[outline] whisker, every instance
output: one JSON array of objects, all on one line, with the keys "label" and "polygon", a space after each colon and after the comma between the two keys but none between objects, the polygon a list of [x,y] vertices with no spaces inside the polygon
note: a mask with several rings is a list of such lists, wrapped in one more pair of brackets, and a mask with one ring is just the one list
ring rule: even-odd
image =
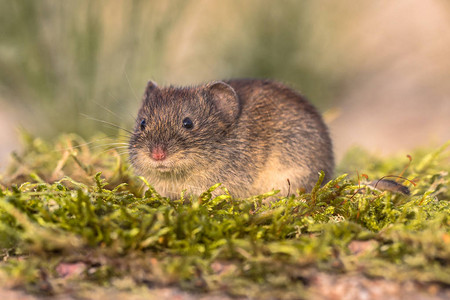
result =
[{"label": "whisker", "polygon": [[133,89],[128,76],[126,70],[124,71],[126,79],[131,90],[137,102],[138,101],[139,103],[139,99],[136,94],[134,90],[135,89]]},{"label": "whisker", "polygon": [[119,150],[126,150],[128,153],[128,147],[127,146],[124,146],[120,147],[114,147],[114,149]]},{"label": "whisker", "polygon": [[96,149],[100,149],[105,148],[108,152],[108,150],[117,149],[115,150],[120,149],[128,149],[128,145],[127,147],[124,146],[120,147],[112,146],[102,145],[98,145],[100,146],[96,146],[90,149],[92,149],[92,150]]},{"label": "whisker", "polygon": [[[131,137],[131,135],[118,135],[113,138],[115,138],[120,141],[125,141],[125,140],[128,141]],[[119,139],[120,137],[120,140]]]},{"label": "whisker", "polygon": [[[80,143],[75,139],[69,139],[67,142],[68,144],[75,143],[75,145],[65,147],[64,143],[61,143],[61,148],[57,147],[57,148],[51,151],[53,153],[71,151],[71,150],[80,149],[87,146],[91,150],[106,147],[110,148],[106,150],[114,149],[118,150],[119,149],[128,149],[130,144],[126,141],[120,142],[116,142],[112,141],[107,143],[103,143],[102,141],[109,140],[114,140],[118,137],[115,135],[113,136],[106,136],[93,141]],[[124,136],[127,140],[131,137],[122,135],[123,138]]]},{"label": "whisker", "polygon": [[123,146],[109,145],[105,145],[105,146],[114,148],[115,149],[127,149],[130,147],[128,146]]},{"label": "whisker", "polygon": [[108,112],[114,116],[118,118],[123,120],[123,118],[118,115],[108,108],[104,106],[99,103],[94,101],[95,104]]},{"label": "whisker", "polygon": [[121,156],[128,156],[129,154],[129,152],[127,151],[117,151],[117,153]]},{"label": "whisker", "polygon": [[100,144],[95,146],[92,148],[96,147],[94,148],[106,147],[123,148],[128,148],[129,146],[129,144],[127,143],[116,143],[112,142],[114,143],[110,143]]},{"label": "whisker", "polygon": [[119,134],[115,137],[126,138],[128,139],[131,138],[132,135]]},{"label": "whisker", "polygon": [[106,124],[119,129],[123,130],[128,133],[132,134],[134,133],[122,127],[107,121],[102,120],[98,119],[92,117],[82,113],[81,115],[86,118],[91,120]]},{"label": "whisker", "polygon": [[[116,102],[114,103],[121,103],[121,102],[118,97],[114,96],[111,91],[108,91],[109,96]],[[137,119],[135,115],[131,113],[127,110],[127,114],[132,118],[130,119],[135,121],[133,122],[137,122]]]},{"label": "whisker", "polygon": [[108,146],[128,146],[129,144],[129,143],[113,142],[111,143],[103,144],[101,145]]},{"label": "whisker", "polygon": [[[99,152],[101,154],[105,153],[112,150],[113,150],[117,151],[115,152],[121,155],[129,153],[128,152],[128,146],[122,146],[118,147],[114,146],[106,146],[104,150]],[[101,147],[96,147],[99,148]]]},{"label": "whisker", "polygon": [[111,137],[103,137],[105,138],[101,138],[101,139],[89,142],[87,142],[80,144],[64,148],[60,149],[56,149],[53,151],[66,151],[74,149],[77,149],[86,146],[88,146],[101,141],[102,140],[108,139]]}]

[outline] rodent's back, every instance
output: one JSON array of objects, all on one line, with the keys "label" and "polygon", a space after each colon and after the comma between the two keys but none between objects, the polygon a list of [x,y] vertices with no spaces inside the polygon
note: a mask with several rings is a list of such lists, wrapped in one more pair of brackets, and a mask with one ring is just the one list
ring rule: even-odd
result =
[{"label": "rodent's back", "polygon": [[[226,82],[233,87],[240,99],[242,106],[242,112],[238,132],[242,133],[246,131],[250,133],[248,137],[251,142],[261,146],[256,148],[258,154],[265,158],[266,168],[262,167],[259,182],[274,181],[274,170],[279,168],[278,175],[285,177],[276,181],[284,184],[277,188],[287,189],[287,178],[295,186],[309,190],[318,179],[318,171],[323,170],[326,175],[325,180],[331,179],[334,167],[334,161],[332,149],[332,143],[326,126],[317,110],[301,95],[285,85],[269,80],[256,80],[246,79],[244,80],[231,80]],[[267,175],[267,180],[263,179]]]},{"label": "rodent's back", "polygon": [[[159,172],[151,169],[156,165],[136,150],[142,146],[136,141],[147,141],[141,134],[130,141],[130,155],[134,166],[142,175],[146,175],[156,188],[164,194],[175,196],[183,189],[197,193],[220,181],[236,196],[244,197],[266,192],[272,189],[281,189],[283,194],[288,191],[294,192],[298,187],[309,191],[317,180],[319,171],[324,170],[328,179],[332,174],[334,165],[331,142],[327,129],[316,109],[299,94],[282,84],[274,81],[245,79],[220,82],[189,88],[153,88],[153,97],[162,103],[173,103],[168,112],[175,111],[182,115],[188,109],[197,126],[189,132],[193,135],[186,135],[183,129],[174,129],[173,137],[181,130],[180,134],[184,137],[184,146],[168,151],[168,156],[173,155],[176,159],[172,162],[175,167],[169,172]],[[157,112],[148,112],[148,107],[154,100],[147,100],[140,111],[138,121],[150,114],[157,114]],[[163,124],[158,123],[158,128],[170,129],[182,119],[175,121],[173,116],[170,121]],[[149,132],[146,139],[151,140],[161,132]],[[190,173],[180,169],[183,165],[190,166]],[[185,101],[191,101],[185,110],[180,108]],[[162,120],[167,118],[167,112],[154,119]],[[156,106],[152,111],[165,111]],[[184,100],[171,95],[183,95]],[[179,163],[178,157],[183,160],[184,164]],[[201,125],[209,129],[202,131]],[[177,156],[177,151],[185,156]],[[208,89],[214,88],[214,94]],[[201,139],[196,136],[201,133]],[[161,144],[157,139],[156,144]]]}]

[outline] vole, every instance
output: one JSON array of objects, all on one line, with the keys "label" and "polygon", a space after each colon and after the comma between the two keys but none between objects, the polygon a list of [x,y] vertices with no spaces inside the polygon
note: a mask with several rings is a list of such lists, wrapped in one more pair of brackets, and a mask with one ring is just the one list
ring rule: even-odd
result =
[{"label": "vole", "polygon": [[326,181],[332,176],[334,165],[332,145],[327,128],[317,110],[302,96],[291,88],[275,81],[250,79],[238,79],[234,80],[218,81],[191,87],[160,87],[152,81],[148,82],[138,114],[136,124],[129,143],[129,154],[131,163],[137,173],[145,177],[161,195],[177,198],[184,189],[190,194],[199,194],[218,182],[222,183],[233,196],[242,198],[267,192],[278,188],[283,195],[301,189],[309,191],[317,181],[319,171],[324,170]]}]

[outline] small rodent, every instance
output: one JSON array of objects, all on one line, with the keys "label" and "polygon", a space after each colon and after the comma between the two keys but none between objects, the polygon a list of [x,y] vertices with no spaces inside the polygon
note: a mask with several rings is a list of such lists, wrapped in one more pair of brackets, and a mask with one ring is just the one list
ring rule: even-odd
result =
[{"label": "small rodent", "polygon": [[142,105],[138,113],[136,125],[129,144],[130,161],[137,173],[145,177],[161,195],[172,197],[179,197],[181,191],[185,190],[190,194],[199,194],[218,182],[222,183],[234,197],[247,197],[278,189],[285,195],[289,192],[295,193],[298,188],[308,191],[312,188],[318,179],[318,173],[321,169],[326,173],[325,180],[329,180],[332,175],[334,164],[332,145],[327,128],[317,110],[299,94],[290,88],[276,81],[249,79],[235,79],[237,80],[217,81],[193,87],[158,87],[154,82],[149,81],[143,97]]}]

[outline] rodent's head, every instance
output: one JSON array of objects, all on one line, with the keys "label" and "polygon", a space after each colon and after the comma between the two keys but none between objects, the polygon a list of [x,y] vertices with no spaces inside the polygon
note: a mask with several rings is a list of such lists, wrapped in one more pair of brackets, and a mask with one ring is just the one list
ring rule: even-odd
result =
[{"label": "rodent's head", "polygon": [[154,82],[150,81],[143,96],[143,101],[136,120],[135,128],[130,140],[129,147],[130,160],[135,169],[143,176],[157,173],[158,175],[179,176],[187,175],[191,170],[204,167],[214,159],[215,150],[219,147],[235,123],[240,113],[240,106],[238,96],[232,87],[225,83],[220,81],[200,86],[184,88],[168,87],[158,87]]}]

